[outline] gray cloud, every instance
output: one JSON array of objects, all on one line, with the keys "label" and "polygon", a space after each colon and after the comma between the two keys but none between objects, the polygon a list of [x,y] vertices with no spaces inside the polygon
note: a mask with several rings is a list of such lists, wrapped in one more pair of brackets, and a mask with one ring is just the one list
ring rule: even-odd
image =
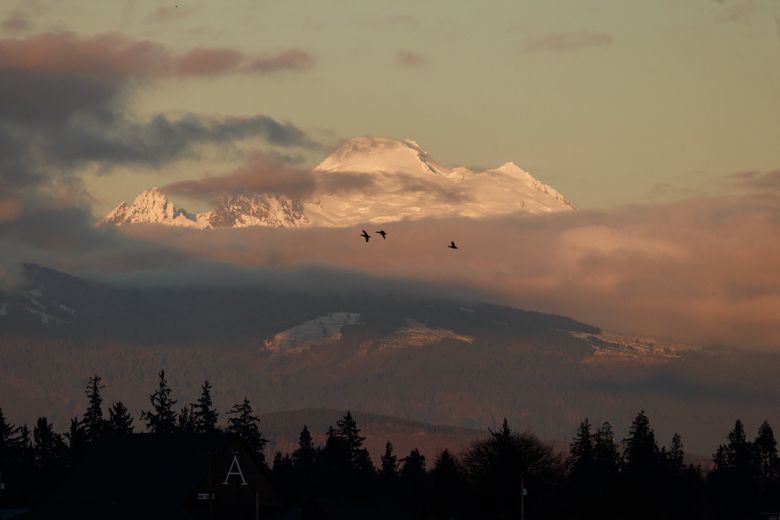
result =
[{"label": "gray cloud", "polygon": [[295,168],[281,164],[266,156],[259,155],[254,158],[230,174],[175,182],[161,188],[166,192],[206,200],[214,200],[225,194],[254,193],[266,193],[298,199],[309,199],[317,193],[344,193],[354,191],[366,191],[376,186],[376,179],[371,175],[360,173],[330,172],[325,176],[307,169]]},{"label": "gray cloud", "polygon": [[351,172],[330,172],[324,173],[284,165],[265,155],[258,155],[243,166],[226,175],[173,182],[161,188],[166,192],[204,200],[213,201],[225,194],[252,193],[265,193],[284,196],[300,200],[310,200],[318,195],[326,194],[360,192],[365,194],[374,193],[379,197],[391,194],[377,191],[380,186],[393,186],[392,189],[400,193],[426,193],[433,199],[440,200],[455,204],[468,200],[468,194],[456,186],[450,187],[413,175],[398,173],[393,173],[389,182],[382,182],[383,173]]},{"label": "gray cloud", "polygon": [[0,24],[0,30],[5,33],[10,34],[22,34],[33,30],[34,25],[30,18],[24,14],[19,12],[14,12],[6,18]]}]

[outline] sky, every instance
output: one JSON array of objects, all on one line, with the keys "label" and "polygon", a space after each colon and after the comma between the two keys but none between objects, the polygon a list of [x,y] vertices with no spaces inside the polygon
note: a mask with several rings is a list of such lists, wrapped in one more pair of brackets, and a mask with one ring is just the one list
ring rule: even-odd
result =
[{"label": "sky", "polygon": [[[34,261],[73,272],[176,269],[196,259],[251,267],[292,268],[321,265],[378,275],[459,284],[490,299],[543,311],[563,313],[612,329],[713,344],[780,349],[780,139],[780,0],[489,1],[480,3],[427,0],[382,3],[348,0],[105,2],[31,0],[0,5],[0,282],[13,280],[17,262]],[[416,236],[383,257],[361,255],[337,231],[288,233],[263,229],[231,233],[141,229],[123,232],[95,228],[96,219],[145,188],[229,175],[260,157],[282,166],[271,172],[306,171],[347,138],[361,135],[414,139],[440,164],[488,167],[512,161],[561,192],[580,209],[572,215],[543,218],[509,218],[480,223],[451,220],[398,224]],[[459,241],[481,245],[464,251],[457,265],[421,252],[422,243],[444,229],[459,229]]]},{"label": "sky", "polygon": [[[125,110],[140,122],[161,113],[245,117],[259,113],[302,129],[322,146],[315,149],[289,151],[288,158],[313,166],[342,140],[362,134],[415,139],[435,160],[446,165],[495,166],[511,160],[559,190],[580,208],[597,208],[649,201],[666,201],[696,193],[720,190],[722,177],[740,171],[769,171],[780,166],[780,2],[773,0],[599,1],[595,0],[454,2],[432,0],[395,2],[278,0],[213,2],[184,0],[180,2],[140,1],[113,2],[36,0],[4,3],[0,10],[2,38],[23,40],[37,35],[69,32],[81,40],[112,33],[135,42],[153,42],[176,54],[199,48],[230,50],[270,59],[299,51],[299,61],[254,72],[227,70],[206,74],[178,75],[149,74],[124,95]],[[213,150],[203,158],[184,157],[155,166],[115,165],[110,176],[101,168],[81,168],[96,214],[101,215],[142,189],[183,179],[224,173],[236,164],[230,152]],[[263,144],[248,138],[243,150],[263,149]]]}]

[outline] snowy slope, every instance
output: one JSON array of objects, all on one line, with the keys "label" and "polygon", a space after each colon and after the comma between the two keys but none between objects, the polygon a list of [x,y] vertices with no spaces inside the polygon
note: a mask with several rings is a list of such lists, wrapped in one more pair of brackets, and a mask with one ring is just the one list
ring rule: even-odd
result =
[{"label": "snowy slope", "polygon": [[198,228],[263,226],[280,227],[303,227],[314,226],[339,227],[365,223],[378,223],[420,218],[453,216],[479,218],[523,212],[538,214],[573,210],[574,206],[553,188],[541,182],[511,162],[497,168],[479,171],[463,167],[449,168],[435,162],[414,141],[372,137],[359,137],[348,140],[314,169],[313,173],[326,181],[329,175],[339,175],[339,181],[332,184],[343,186],[345,176],[361,176],[360,189],[318,193],[309,200],[296,200],[271,194],[225,195],[213,210],[196,216],[176,207],[157,189],[144,192],[130,205],[123,202],[101,221],[105,224],[151,223]]}]

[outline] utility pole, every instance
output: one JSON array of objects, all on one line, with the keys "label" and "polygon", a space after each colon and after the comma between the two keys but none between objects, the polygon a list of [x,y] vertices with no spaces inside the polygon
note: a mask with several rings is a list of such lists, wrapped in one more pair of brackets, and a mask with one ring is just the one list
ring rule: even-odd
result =
[{"label": "utility pole", "polygon": [[524,484],[524,479],[525,478],[521,477],[521,486],[520,509],[520,520],[525,520],[525,496],[527,495],[527,491]]}]

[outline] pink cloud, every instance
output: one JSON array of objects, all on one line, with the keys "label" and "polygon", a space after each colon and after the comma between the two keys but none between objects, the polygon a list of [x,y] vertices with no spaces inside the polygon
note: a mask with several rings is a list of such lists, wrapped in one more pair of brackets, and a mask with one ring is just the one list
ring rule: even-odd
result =
[{"label": "pink cloud", "polygon": [[[125,230],[164,242],[188,255],[203,255],[228,263],[286,269],[318,264],[380,276],[396,277],[468,288],[486,299],[531,309],[568,315],[611,331],[669,338],[702,345],[720,344],[734,347],[780,349],[780,214],[780,200],[776,197],[732,196],[691,198],[663,205],[628,207],[607,211],[582,211],[546,216],[521,216],[484,220],[454,219],[424,220],[382,224],[393,239],[367,246],[359,239],[360,228],[283,230],[262,228],[200,232],[165,229]],[[454,253],[445,247],[453,239],[461,248]]]},{"label": "pink cloud", "polygon": [[146,40],[135,40],[120,34],[113,33],[81,38],[72,32],[42,34],[23,39],[0,39],[0,68],[29,70],[42,72],[84,74],[116,79],[131,77],[216,75],[230,73],[268,73],[283,70],[306,70],[314,65],[314,57],[302,49],[291,49],[275,55],[252,56],[235,49],[198,47],[182,54],[176,54],[161,44]]},{"label": "pink cloud", "polygon": [[191,50],[183,55],[177,57],[174,61],[174,67],[178,74],[185,76],[196,75],[216,75],[236,70],[240,65],[243,59],[242,54],[236,50],[221,48],[204,48],[200,47]]}]

